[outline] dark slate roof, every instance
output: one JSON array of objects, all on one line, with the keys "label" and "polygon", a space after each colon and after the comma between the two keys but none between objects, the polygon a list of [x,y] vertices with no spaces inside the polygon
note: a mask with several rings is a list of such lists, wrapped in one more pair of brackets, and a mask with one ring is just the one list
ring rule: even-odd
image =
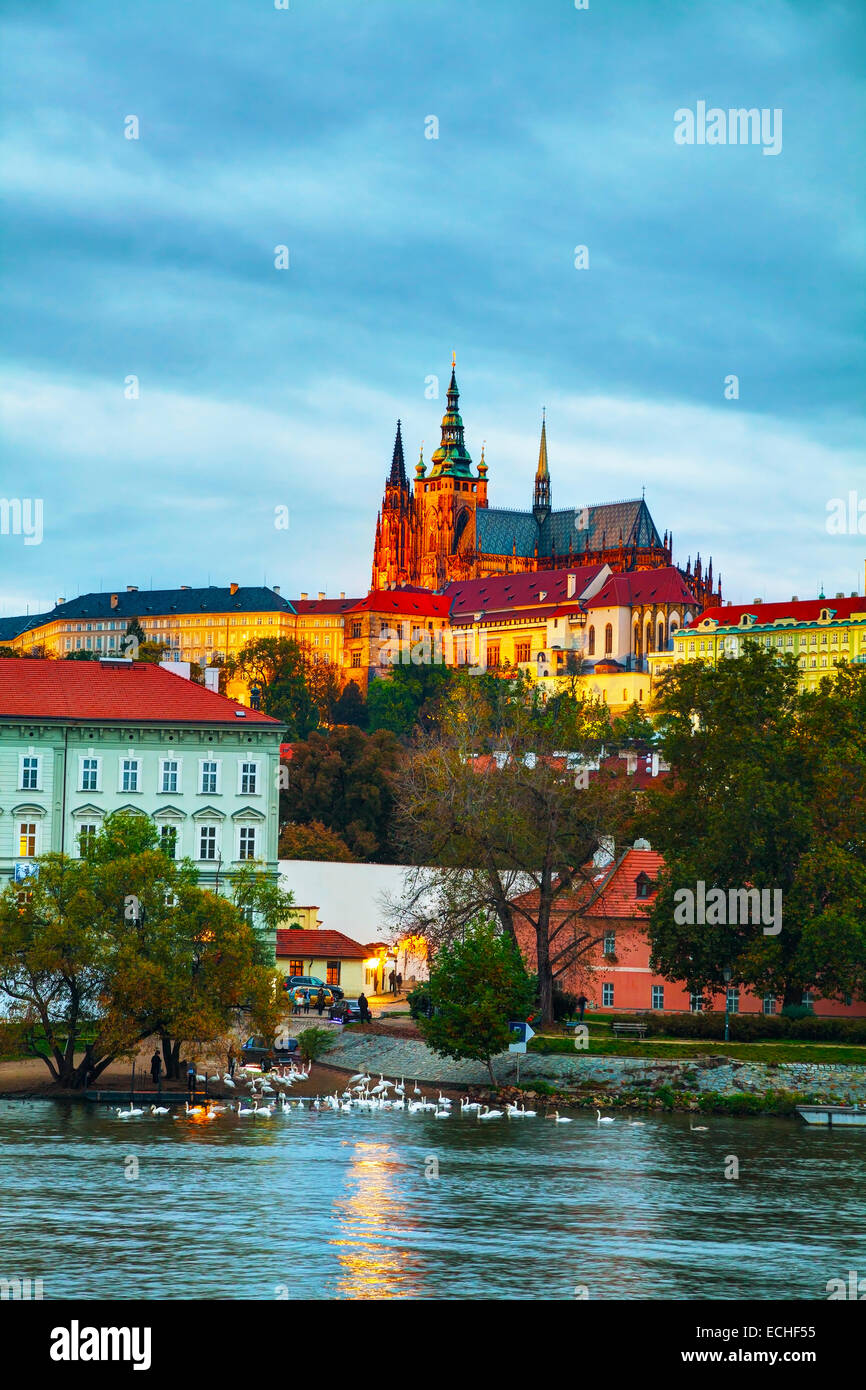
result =
[{"label": "dark slate roof", "polygon": [[56,606],[52,612],[41,616],[41,622],[61,620],[104,618],[125,619],[165,614],[205,615],[210,613],[294,611],[292,604],[269,588],[262,586],[242,586],[232,595],[229,586],[211,586],[198,588],[159,590],[117,591],[117,606],[111,606],[112,592],[90,593]]},{"label": "dark slate roof", "polygon": [[479,552],[502,555],[512,554],[515,541],[517,556],[532,557],[538,539],[539,527],[532,513],[492,508],[479,508],[476,513],[476,546]]},{"label": "dark slate roof", "polygon": [[0,618],[0,642],[9,642],[26,630],[42,625],[49,618],[49,614],[30,615]]},{"label": "dark slate roof", "polygon": [[515,541],[517,556],[532,557],[537,544],[539,556],[582,554],[589,551],[635,545],[641,548],[662,545],[661,539],[643,499],[626,501],[551,512],[540,525],[532,513],[498,509],[478,509],[476,516],[476,545],[480,552],[505,555],[512,554]]}]

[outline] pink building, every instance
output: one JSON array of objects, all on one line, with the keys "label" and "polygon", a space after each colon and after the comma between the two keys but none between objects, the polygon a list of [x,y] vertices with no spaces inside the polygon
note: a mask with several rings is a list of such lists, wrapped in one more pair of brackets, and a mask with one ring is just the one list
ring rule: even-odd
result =
[{"label": "pink building", "polygon": [[[610,863],[594,868],[591,890],[584,886],[579,895],[564,895],[552,931],[562,922],[570,908],[590,894],[593,899],[587,911],[576,921],[581,931],[590,923],[599,935],[598,947],[557,978],[558,987],[576,995],[585,993],[592,1007],[601,1012],[657,1011],[680,1012],[697,1011],[706,1006],[699,996],[692,997],[683,983],[669,981],[653,973],[649,965],[650,944],[643,920],[655,893],[655,882],[664,858],[650,849],[634,847],[614,856]],[[743,986],[730,989],[730,1012],[774,1014],[781,1011],[782,999],[752,995]],[[866,1017],[866,1002],[826,1000],[814,994],[808,997],[817,1016]],[[530,970],[536,967],[535,933],[532,924],[518,913],[514,923],[522,953]],[[713,995],[712,1010],[725,1012],[724,993]],[[534,893],[516,898],[516,907],[524,904],[531,910]],[[559,939],[557,950],[565,943]]]}]

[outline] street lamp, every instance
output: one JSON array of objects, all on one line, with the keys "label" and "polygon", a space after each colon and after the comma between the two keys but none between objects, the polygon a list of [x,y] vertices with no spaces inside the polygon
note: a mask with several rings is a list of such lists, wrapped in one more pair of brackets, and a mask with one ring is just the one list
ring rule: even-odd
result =
[{"label": "street lamp", "polygon": [[724,1039],[726,1043],[729,1041],[729,1006],[730,1002],[729,989],[729,983],[732,977],[732,970],[730,966],[726,966],[723,970],[723,978],[725,985],[725,1026]]}]

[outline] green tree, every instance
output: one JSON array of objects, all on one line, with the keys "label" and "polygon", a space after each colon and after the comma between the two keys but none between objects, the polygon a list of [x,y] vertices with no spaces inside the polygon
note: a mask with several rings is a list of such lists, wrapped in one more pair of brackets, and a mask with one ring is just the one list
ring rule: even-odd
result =
[{"label": "green tree", "polygon": [[100,659],[101,653],[90,650],[83,649],[74,651],[65,654],[64,659],[76,661],[96,661]]},{"label": "green tree", "polygon": [[332,721],[333,725],[354,725],[361,728],[366,728],[368,723],[368,716],[367,707],[358,685],[355,681],[349,681],[343,689],[333,708]]},{"label": "green tree", "polygon": [[282,795],[283,814],[293,822],[303,825],[320,822],[338,835],[358,859],[386,862],[393,852],[390,836],[394,800],[392,778],[400,757],[400,748],[394,735],[384,731],[368,735],[351,725],[311,734],[308,740],[294,745],[288,788]]},{"label": "green tree", "polygon": [[429,998],[433,1011],[430,1018],[419,1017],[418,1022],[425,1041],[438,1055],[483,1061],[487,1067],[492,1085],[497,1085],[491,1059],[506,1048],[510,1040],[508,1022],[525,1018],[532,1007],[534,988],[517,948],[488,918],[480,915],[467,924],[462,937],[437,952],[430,969]]},{"label": "green tree", "polygon": [[[649,919],[654,965],[667,979],[685,979],[694,993],[722,990],[727,967],[734,981],[758,993],[781,997],[785,1006],[799,1005],[804,991],[813,987],[826,994],[863,994],[866,987],[866,858],[866,669],[841,668],[835,683],[823,682],[818,694],[799,695],[797,663],[746,642],[743,654],[712,667],[702,663],[680,663],[666,675],[656,698],[662,718],[662,747],[673,775],[647,798],[647,831],[667,861]],[[732,891],[765,890],[771,918],[780,893],[781,922],[711,920],[716,916],[744,918]],[[724,894],[725,913],[713,909],[706,924],[688,923],[684,890],[696,893],[699,882]]]},{"label": "green tree", "polygon": [[367,702],[368,724],[371,731],[386,730],[404,739],[411,735],[422,716],[422,711],[434,706],[455,677],[453,669],[441,665],[393,665],[388,676],[373,681],[368,689]]},{"label": "green tree", "polygon": [[644,711],[638,701],[633,701],[625,712],[613,719],[611,734],[613,743],[618,746],[626,746],[636,743],[653,743],[655,736],[655,727],[651,719]]},{"label": "green tree", "polygon": [[305,739],[319,724],[319,714],[308,683],[306,658],[300,644],[293,639],[268,637],[250,642],[226,662],[227,678],[242,678],[250,687],[256,686],[260,693],[262,711],[286,723],[288,740]]},{"label": "green tree", "polygon": [[249,1007],[254,1026],[270,1030],[277,1018],[276,973],[266,964],[261,940],[234,903],[199,888],[194,866],[187,860],[177,864],[156,847],[156,826],[144,815],[113,814],[80,860],[52,853],[38,858],[38,875],[25,889],[11,883],[0,897],[0,993],[8,1016],[28,1053],[41,1057],[60,1086],[79,1088],[98,1077],[115,1058],[135,1052],[143,1039],[155,1034],[162,1042],[168,1076],[176,1076],[181,1044],[212,1045],[223,1040],[240,1006]]},{"label": "green tree", "polygon": [[8,646],[0,645],[0,659],[5,658],[17,658],[21,657],[21,652]]}]

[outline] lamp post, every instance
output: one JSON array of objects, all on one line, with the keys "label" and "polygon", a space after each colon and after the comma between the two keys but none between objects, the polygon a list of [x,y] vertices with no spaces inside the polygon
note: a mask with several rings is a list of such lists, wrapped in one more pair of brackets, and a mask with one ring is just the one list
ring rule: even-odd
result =
[{"label": "lamp post", "polygon": [[732,970],[730,966],[726,966],[723,971],[723,978],[725,985],[725,1026],[724,1039],[726,1043],[729,1041],[729,983],[732,977]]}]

